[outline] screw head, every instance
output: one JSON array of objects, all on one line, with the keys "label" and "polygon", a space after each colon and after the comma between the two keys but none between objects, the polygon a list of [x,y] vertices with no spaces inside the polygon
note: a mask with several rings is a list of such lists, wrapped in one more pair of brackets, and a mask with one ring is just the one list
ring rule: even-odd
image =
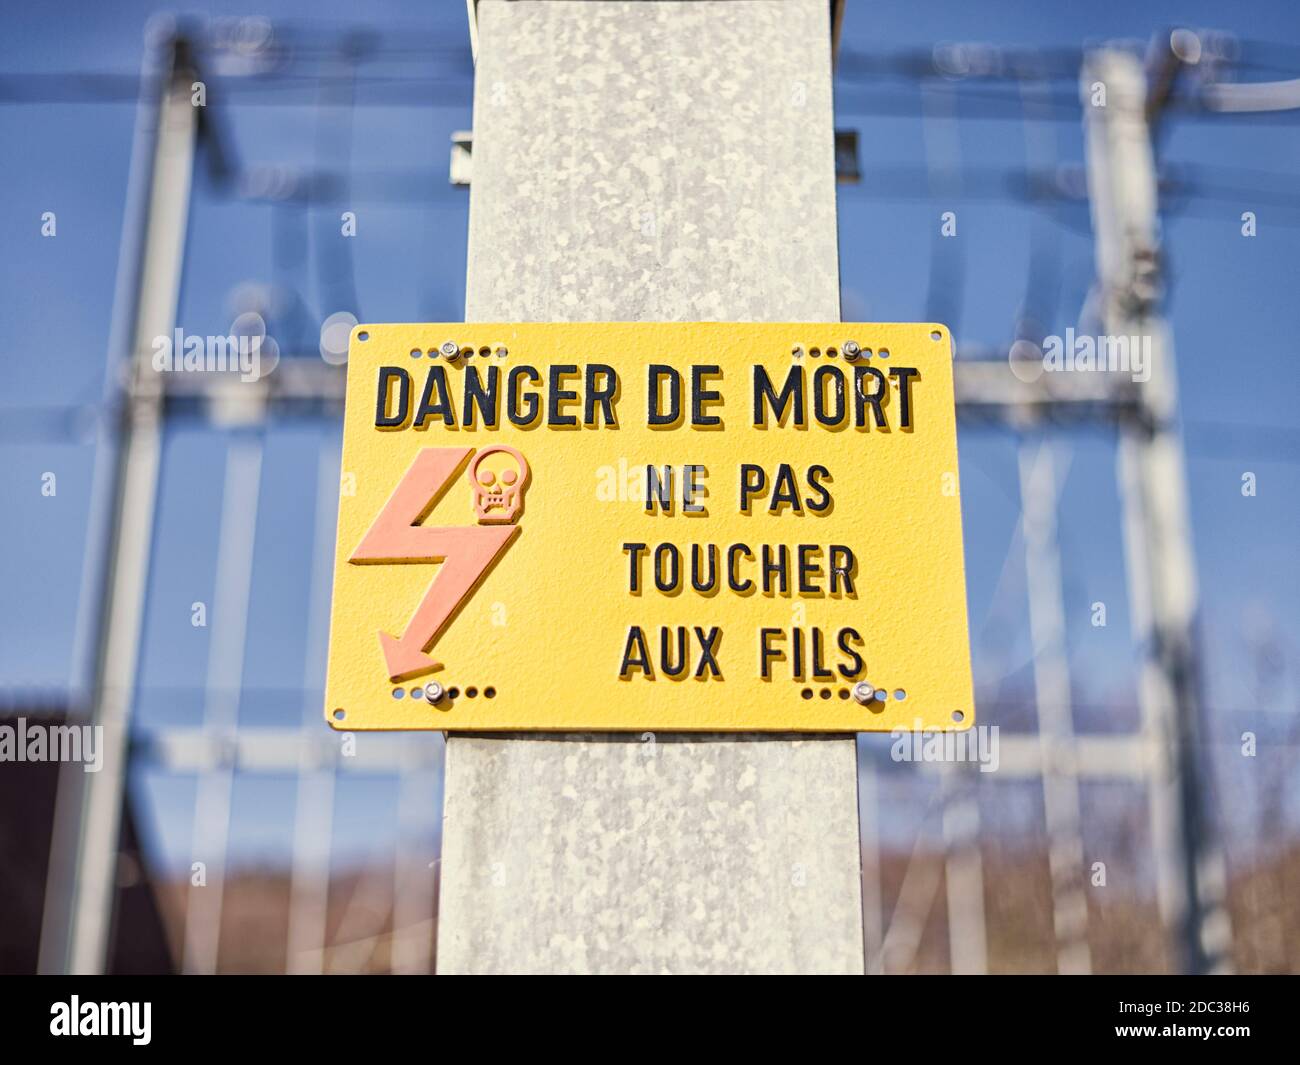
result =
[{"label": "screw head", "polygon": [[432,704],[439,702],[443,697],[445,693],[444,689],[441,684],[435,681],[430,681],[423,688],[425,700]]},{"label": "screw head", "polygon": [[857,342],[853,340],[847,340],[842,345],[841,349],[846,359],[852,361],[858,358],[861,352],[861,348]]},{"label": "screw head", "polygon": [[458,357],[459,353],[459,345],[454,341],[448,340],[441,345],[440,350],[444,356],[450,359],[454,359]]},{"label": "screw head", "polygon": [[856,683],[853,689],[853,698],[861,704],[865,704],[871,701],[875,695],[875,688],[869,683],[864,681]]}]

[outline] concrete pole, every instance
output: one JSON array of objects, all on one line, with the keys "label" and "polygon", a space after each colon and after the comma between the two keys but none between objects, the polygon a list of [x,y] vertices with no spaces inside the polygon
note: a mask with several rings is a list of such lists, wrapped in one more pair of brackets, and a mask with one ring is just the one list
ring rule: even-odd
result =
[{"label": "concrete pole", "polygon": [[[829,5],[823,0],[705,0],[668,3],[481,0],[477,7],[478,42],[466,318],[471,321],[692,320],[839,320]],[[441,972],[862,972],[864,967],[855,741],[853,737],[627,735],[450,736],[448,747],[438,967]]]}]

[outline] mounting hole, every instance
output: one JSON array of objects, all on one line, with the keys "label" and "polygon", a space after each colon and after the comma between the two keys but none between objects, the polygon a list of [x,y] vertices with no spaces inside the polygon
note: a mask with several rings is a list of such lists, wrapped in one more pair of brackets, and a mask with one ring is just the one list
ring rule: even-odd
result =
[{"label": "mounting hole", "polygon": [[468,687],[465,692],[466,696],[469,698],[473,698],[477,697],[478,693],[478,689],[475,687]]},{"label": "mounting hole", "polygon": [[369,333],[365,331],[360,331],[357,335],[359,341],[365,341],[369,339]]},{"label": "mounting hole", "polygon": [[485,358],[490,357],[491,353],[491,348],[487,346],[483,346],[479,348],[478,353],[480,357]]},{"label": "mounting hole", "polygon": [[448,689],[446,694],[449,699],[454,699],[459,697],[460,691],[458,687],[453,687]]},{"label": "mounting hole", "polygon": [[489,687],[485,688],[483,694],[485,698],[490,699],[495,698],[496,694],[496,689],[490,685]]},{"label": "mounting hole", "polygon": [[412,687],[409,692],[411,699],[419,699],[423,697],[423,691],[422,687]]},{"label": "mounting hole", "polygon": [[837,349],[834,347],[828,347],[826,350],[826,356],[829,358],[836,358],[838,353]]},{"label": "mounting hole", "polygon": [[894,698],[899,701],[904,701],[907,697],[906,691],[900,688],[894,691]]},{"label": "mounting hole", "polygon": [[801,358],[803,355],[803,346],[795,344],[792,348],[791,354],[793,358]]},{"label": "mounting hole", "polygon": [[850,698],[850,691],[845,688],[841,688],[838,693],[838,697],[842,700],[846,700]]},{"label": "mounting hole", "polygon": [[810,358],[816,358],[820,357],[821,353],[820,349],[818,347],[814,347],[809,349],[809,354],[808,352]]},{"label": "mounting hole", "polygon": [[930,338],[934,341],[940,341],[942,338],[942,333],[938,330],[933,330],[930,334]]},{"label": "mounting hole", "polygon": [[805,700],[811,700],[813,697],[813,691],[809,688],[804,688],[801,692],[801,698]]},{"label": "mounting hole", "polygon": [[431,348],[427,350],[427,357],[431,359],[435,359],[440,357],[440,351],[436,348]]},{"label": "mounting hole", "polygon": [[405,694],[405,689],[399,687],[392,690],[392,698],[399,700],[403,698]]},{"label": "mounting hole", "polygon": [[342,708],[336,708],[332,714],[334,720],[341,721],[345,719],[346,715],[346,711]]},{"label": "mounting hole", "polygon": [[410,357],[414,358],[418,358],[422,357],[423,352],[420,348],[415,348],[410,351]]},{"label": "mounting hole", "polygon": [[965,715],[963,711],[959,710],[953,711],[951,716],[954,723],[962,723],[965,719]]},{"label": "mounting hole", "polygon": [[474,348],[470,346],[461,347],[459,354],[462,359],[468,359],[473,357],[474,353]]},{"label": "mounting hole", "polygon": [[880,348],[877,353],[880,358],[884,359],[889,358],[890,354],[889,350],[886,348]]},{"label": "mounting hole", "polygon": [[828,688],[823,688],[820,692],[820,698],[824,700],[829,700],[832,696],[832,691]]}]

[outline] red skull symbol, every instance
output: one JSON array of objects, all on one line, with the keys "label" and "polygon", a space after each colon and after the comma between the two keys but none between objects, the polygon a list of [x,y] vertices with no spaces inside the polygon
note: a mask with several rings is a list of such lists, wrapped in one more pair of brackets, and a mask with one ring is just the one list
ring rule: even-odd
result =
[{"label": "red skull symbol", "polygon": [[479,451],[468,468],[467,476],[474,493],[474,506],[480,524],[514,523],[522,509],[525,490],[530,471],[527,462],[518,450],[504,445],[495,445]]}]

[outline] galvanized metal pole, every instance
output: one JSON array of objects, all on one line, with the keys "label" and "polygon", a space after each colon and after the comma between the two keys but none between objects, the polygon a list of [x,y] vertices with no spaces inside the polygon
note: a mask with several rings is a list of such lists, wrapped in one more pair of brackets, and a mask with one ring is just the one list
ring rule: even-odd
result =
[{"label": "galvanized metal pole", "polygon": [[988,939],[985,913],[984,870],[980,845],[979,770],[946,762],[940,766],[940,782],[944,860],[945,901],[947,908],[950,970],[953,974],[984,975],[988,972]]},{"label": "galvanized metal pole", "polygon": [[126,771],[129,717],[133,701],[161,448],[163,386],[150,361],[155,337],[171,335],[175,322],[198,121],[191,99],[193,75],[169,18],[151,23],[132,167],[132,204],[142,218],[139,236],[127,231],[120,261],[109,372],[127,374],[113,486],[113,507],[90,722],[102,728],[103,770],[85,775],[77,765],[67,766],[61,777],[39,963],[44,972],[100,973],[106,968],[116,885],[118,846]]},{"label": "galvanized metal pole", "polygon": [[[826,0],[653,3],[482,0],[477,6],[477,69],[466,317],[470,320],[838,320],[839,300],[831,90],[831,31]],[[846,737],[648,735],[451,736],[448,745],[438,967],[441,972],[565,971],[570,972],[862,972],[864,967],[855,739]]]},{"label": "galvanized metal pole", "polygon": [[325,971],[330,868],[329,859],[337,778],[337,762],[323,758],[321,750],[305,740],[319,735],[319,703],[315,689],[326,670],[328,600],[331,580],[330,561],[334,541],[340,469],[338,455],[331,449],[322,449],[318,462],[310,592],[307,614],[308,630],[303,681],[304,698],[301,727],[303,740],[296,766],[296,797],[294,814],[289,917],[286,933],[286,972],[307,975]]},{"label": "galvanized metal pole", "polygon": [[1089,56],[1082,75],[1087,139],[1089,192],[1095,233],[1101,316],[1107,335],[1149,345],[1149,379],[1137,386],[1137,409],[1122,422],[1118,457],[1133,630],[1142,655],[1139,689],[1144,731],[1161,754],[1149,780],[1152,837],[1160,910],[1166,926],[1174,933],[1173,967],[1195,972],[1227,967],[1231,930],[1225,904],[1225,867],[1207,816],[1199,734],[1201,705],[1193,638],[1197,601],[1196,575],[1190,540],[1185,467],[1178,418],[1177,378],[1172,343],[1159,307],[1163,284],[1157,212],[1158,192],[1147,110],[1147,83],[1141,60],[1126,51],[1103,49]]},{"label": "galvanized metal pole", "polygon": [[234,740],[238,727],[241,685],[231,679],[243,677],[247,640],[264,441],[259,437],[235,441],[227,451],[216,564],[212,631],[204,696],[202,732],[224,743],[224,751],[197,776],[191,844],[193,858],[205,866],[205,884],[191,887],[186,896],[182,970],[186,974],[212,974],[218,972],[230,826],[235,784]]},{"label": "galvanized metal pole", "polygon": [[1019,472],[1030,627],[1034,648],[1033,671],[1042,771],[1043,803],[1049,849],[1049,863],[1057,969],[1060,974],[1082,975],[1092,971],[1081,817],[1080,779],[1073,755],[1075,737],[1057,515],[1059,497],[1055,450],[1048,439],[1036,443],[1022,442],[1019,449]]}]

